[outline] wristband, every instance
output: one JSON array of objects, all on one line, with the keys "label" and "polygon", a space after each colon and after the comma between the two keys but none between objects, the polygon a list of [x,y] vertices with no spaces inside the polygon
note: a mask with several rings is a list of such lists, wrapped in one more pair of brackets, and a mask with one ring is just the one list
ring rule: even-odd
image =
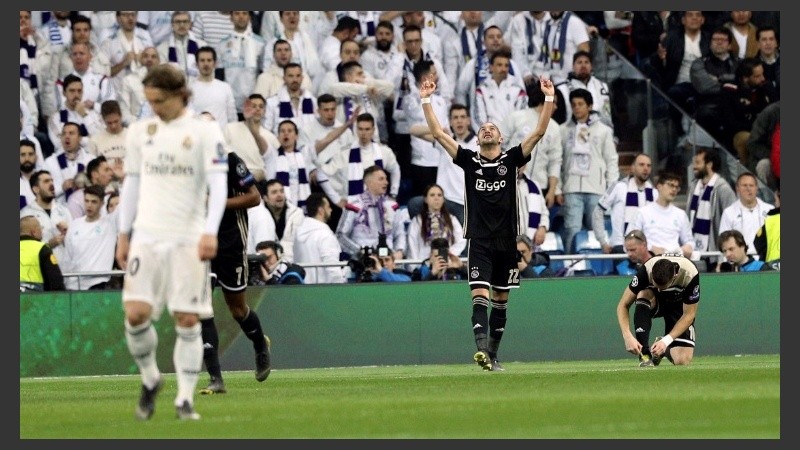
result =
[{"label": "wristband", "polygon": [[665,335],[665,336],[661,338],[661,343],[662,341],[665,345],[665,348],[668,348],[674,340],[670,335]]},{"label": "wristband", "polygon": [[431,103],[431,99],[430,97],[426,97],[421,99],[421,104],[429,104]]},{"label": "wristband", "polygon": [[544,99],[545,102],[554,102],[555,98],[555,96],[551,96],[547,95]]}]

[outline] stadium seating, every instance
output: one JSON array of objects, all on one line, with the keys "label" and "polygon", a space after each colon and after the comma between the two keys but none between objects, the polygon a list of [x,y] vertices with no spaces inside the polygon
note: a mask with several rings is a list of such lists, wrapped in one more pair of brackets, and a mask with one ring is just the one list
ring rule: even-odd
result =
[{"label": "stadium seating", "polygon": [[[588,255],[593,254],[603,254],[602,248],[599,241],[595,237],[594,231],[582,229],[573,237],[573,247],[576,253]],[[589,259],[588,266],[598,275],[609,275],[614,273],[614,269],[613,260],[607,259]]]}]

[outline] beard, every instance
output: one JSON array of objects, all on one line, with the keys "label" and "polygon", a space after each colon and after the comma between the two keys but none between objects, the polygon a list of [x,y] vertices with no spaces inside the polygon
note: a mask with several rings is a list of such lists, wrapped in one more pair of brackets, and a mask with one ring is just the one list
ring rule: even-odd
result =
[{"label": "beard", "polygon": [[30,173],[34,170],[35,166],[35,164],[31,162],[25,162],[27,163],[22,163],[20,164],[20,168],[21,172],[26,173]]},{"label": "beard", "polygon": [[376,49],[383,52],[386,52],[390,50],[392,42],[390,41],[385,41],[379,40],[377,41],[376,42]]}]

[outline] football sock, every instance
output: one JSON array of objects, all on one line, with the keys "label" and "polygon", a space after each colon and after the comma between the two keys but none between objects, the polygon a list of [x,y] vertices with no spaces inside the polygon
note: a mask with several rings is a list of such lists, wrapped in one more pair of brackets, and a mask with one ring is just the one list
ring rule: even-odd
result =
[{"label": "football sock", "polygon": [[196,323],[193,327],[181,327],[176,325],[176,338],[173,356],[173,363],[175,368],[177,381],[177,393],[175,401],[175,406],[181,406],[186,399],[193,405],[193,393],[198,381],[203,361],[203,342],[201,336],[201,327],[200,323]]},{"label": "football sock", "polygon": [[480,296],[476,296],[472,298],[473,310],[471,321],[473,326],[473,332],[475,336],[476,343],[478,350],[486,350],[487,347],[488,317],[487,309],[488,310],[489,301],[486,297]]},{"label": "football sock", "polygon": [[642,346],[642,354],[646,355],[650,355],[649,337],[652,324],[652,311],[649,303],[646,299],[641,301],[637,300],[635,304],[634,313],[634,320],[635,336],[637,340]]},{"label": "football sock", "polygon": [[241,328],[245,335],[252,341],[254,349],[256,353],[262,352],[266,350],[266,343],[264,337],[264,333],[259,318],[252,310],[248,309],[248,313],[242,320],[238,321]]},{"label": "football sock", "polygon": [[130,325],[125,319],[125,336],[128,349],[139,369],[143,384],[149,389],[153,388],[160,378],[160,373],[156,361],[156,350],[158,343],[158,337],[150,319],[137,326]]},{"label": "football sock", "polygon": [[488,351],[491,358],[496,360],[500,342],[502,338],[507,318],[507,300],[503,301],[493,300],[491,303],[492,309],[489,318],[489,328]]},{"label": "football sock", "polygon": [[222,379],[218,350],[219,346],[219,338],[218,333],[213,316],[212,318],[201,320],[203,349],[203,359],[206,369],[211,377],[218,379]]}]

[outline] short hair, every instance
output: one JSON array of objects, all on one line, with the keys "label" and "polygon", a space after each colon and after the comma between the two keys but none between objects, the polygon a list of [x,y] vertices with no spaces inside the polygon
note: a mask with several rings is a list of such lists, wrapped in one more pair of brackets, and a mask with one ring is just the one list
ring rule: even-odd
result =
[{"label": "short hair", "polygon": [[466,111],[468,116],[469,116],[469,109],[466,105],[458,103],[452,103],[450,107],[448,113],[448,117],[454,111],[458,110],[462,110]]},{"label": "short hair", "polygon": [[534,79],[526,84],[526,92],[528,99],[528,107],[533,108],[543,103],[545,99],[545,95],[541,88],[541,84],[539,80]]},{"label": "short hair", "polygon": [[493,64],[496,58],[498,57],[502,57],[507,59],[510,61],[512,58],[512,54],[510,49],[506,47],[502,47],[497,51],[492,54],[490,58],[490,64]]},{"label": "short hair", "polygon": [[745,78],[752,76],[754,69],[759,66],[763,66],[763,61],[759,58],[753,57],[749,57],[741,60],[735,71],[736,80],[740,81]]},{"label": "short hair", "polygon": [[20,147],[25,146],[31,147],[35,149],[36,147],[34,142],[28,139],[20,139]]},{"label": "short hair", "polygon": [[287,41],[283,39],[278,39],[274,42],[273,47],[273,54],[275,51],[276,47],[280,44],[285,44],[289,45],[291,51],[291,44]]},{"label": "short hair", "polygon": [[151,68],[142,81],[143,86],[162,90],[172,95],[183,96],[185,102],[188,102],[189,94],[186,77],[182,71],[173,65],[169,64],[161,64]]},{"label": "short hair", "polygon": [[579,88],[570,92],[569,97],[570,105],[574,98],[580,98],[584,100],[588,105],[593,105],[593,98],[591,92],[585,89]]},{"label": "short hair", "polygon": [[533,249],[533,243],[529,237],[524,234],[520,234],[516,236],[516,243],[520,243],[521,242],[527,247],[530,249]]},{"label": "short hair", "polygon": [[84,197],[88,194],[94,195],[101,199],[101,200],[105,198],[105,188],[99,185],[91,185],[84,188]]},{"label": "short hair", "polygon": [[374,173],[379,171],[383,171],[385,173],[384,169],[381,167],[377,165],[374,165],[367,167],[364,171],[363,179],[365,180]]},{"label": "short hair", "polygon": [[326,93],[320,95],[317,99],[317,103],[318,105],[324,103],[336,102],[337,100],[332,94]]},{"label": "short hair", "polygon": [[298,63],[293,62],[289,62],[283,67],[283,71],[284,75],[290,68],[299,68],[302,74],[303,70],[302,66]]},{"label": "short hair", "polygon": [[735,244],[739,247],[744,247],[746,252],[748,246],[744,239],[743,235],[740,231],[735,229],[732,229],[721,232],[718,237],[717,244],[718,248],[722,248],[725,241],[733,237]]},{"label": "short hair", "polygon": [[414,65],[413,70],[413,74],[417,83],[421,83],[424,77],[429,74],[434,66],[433,61],[423,59]]},{"label": "short hair", "polygon": [[340,55],[346,44],[351,43],[355,44],[357,49],[359,50],[359,53],[361,53],[361,50],[359,45],[358,42],[352,39],[346,39],[340,43],[340,47],[339,51]]},{"label": "short hair", "polygon": [[266,105],[266,98],[261,94],[257,93],[253,93],[248,96],[248,99],[251,100],[259,99],[263,101]]},{"label": "short hair", "polygon": [[712,170],[716,173],[720,172],[722,165],[722,158],[720,153],[718,149],[711,147],[698,147],[696,150],[695,155],[703,155],[704,161],[712,164]]},{"label": "short hair", "polygon": [[662,170],[658,175],[656,185],[665,184],[670,181],[676,181],[679,183],[683,182],[681,176],[673,172],[665,170]]},{"label": "short hair", "polygon": [[404,26],[403,31],[403,36],[404,40],[407,33],[416,31],[417,32],[422,33],[421,27],[411,24],[408,25]]},{"label": "short hair", "polygon": [[297,124],[293,121],[289,119],[285,119],[280,122],[278,126],[278,130],[280,130],[281,126],[282,126],[287,123],[292,125],[296,134],[299,134],[299,130]]},{"label": "short hair", "polygon": [[756,182],[757,184],[758,180],[758,179],[755,174],[746,171],[739,174],[736,180],[736,184],[738,184],[741,179],[745,177],[750,177],[757,181]]},{"label": "short hair", "polygon": [[63,79],[62,84],[62,89],[65,94],[69,86],[73,83],[78,82],[82,84],[82,79],[79,77],[73,74],[69,74]]},{"label": "short hair", "polygon": [[670,282],[675,275],[679,272],[680,266],[678,263],[666,258],[661,258],[656,261],[652,268],[652,272],[653,282],[658,286],[663,286]]},{"label": "short hair", "polygon": [[492,25],[490,26],[489,26],[484,29],[483,36],[485,38],[488,32],[492,29],[496,29],[499,30],[503,35],[503,30],[499,27],[496,25]]},{"label": "short hair", "polygon": [[442,237],[439,237],[432,239],[430,243],[430,248],[433,249],[449,249],[450,245],[449,241],[446,238]]},{"label": "short hair", "polygon": [[86,167],[86,171],[91,180],[91,174],[97,171],[103,162],[107,162],[107,158],[103,155],[100,155],[89,161]]},{"label": "short hair", "polygon": [[593,64],[593,59],[591,53],[588,51],[582,50],[578,50],[573,56],[573,64],[576,62],[579,57],[585,57],[589,59],[589,62]]},{"label": "short hair", "polygon": [[212,54],[212,58],[215,62],[217,59],[217,53],[215,49],[211,46],[203,46],[198,49],[196,53],[196,57],[199,53],[205,52],[208,52]]},{"label": "short hair", "polygon": [[173,11],[171,15],[171,21],[173,21],[177,15],[188,15],[191,22],[192,16],[191,18],[191,13],[188,11]]},{"label": "short hair", "polygon": [[711,35],[718,34],[722,34],[726,36],[728,40],[729,43],[733,43],[735,38],[731,30],[727,27],[723,26],[719,26],[712,31]]},{"label": "short hair", "polygon": [[50,175],[50,171],[42,169],[34,172],[29,179],[30,185],[32,189],[37,186],[42,175]]},{"label": "short hair", "polygon": [[276,184],[283,186],[283,184],[280,180],[273,178],[268,180],[265,183],[265,193],[268,191],[270,186]]},{"label": "short hair", "polygon": [[101,105],[101,110],[100,112],[102,117],[105,117],[111,114],[115,113],[121,116],[121,108],[118,101],[114,100],[105,100]]},{"label": "short hair", "polygon": [[360,30],[361,26],[359,20],[356,19],[349,16],[344,16],[339,19],[335,28],[333,31],[335,32],[346,31],[356,29]]},{"label": "short hair", "polygon": [[357,116],[356,120],[357,124],[359,122],[369,122],[374,125],[375,125],[375,120],[372,114],[368,113],[362,113]]},{"label": "short hair", "polygon": [[324,201],[326,198],[325,194],[320,192],[313,192],[307,197],[305,207],[306,205],[307,216],[312,217],[317,215],[318,211],[324,207]]},{"label": "short hair", "polygon": [[74,30],[75,25],[78,23],[83,23],[88,24],[90,30],[92,30],[92,28],[91,19],[84,15],[83,15],[77,14],[79,15],[76,15],[70,19],[71,23],[71,29]]},{"label": "short hair", "polygon": [[759,27],[756,32],[756,40],[759,40],[762,32],[772,31],[775,35],[776,41],[780,42],[778,33],[775,27],[767,25],[765,26]]},{"label": "short hair", "polygon": [[342,64],[341,67],[341,73],[344,75],[349,73],[357,67],[362,67],[360,63],[357,61],[349,61],[347,62]]},{"label": "short hair", "polygon": [[625,234],[624,239],[625,241],[630,240],[638,240],[643,243],[647,245],[647,240],[646,236],[642,230],[634,229]]},{"label": "short hair", "polygon": [[272,249],[278,259],[280,259],[283,255],[283,248],[281,244],[275,241],[269,240],[265,241],[262,241],[256,244],[255,250],[258,252],[259,251],[267,249]]},{"label": "short hair", "polygon": [[394,26],[390,21],[384,20],[380,20],[382,21],[379,21],[376,27],[377,28],[385,28],[389,30],[393,33],[394,33]]},{"label": "short hair", "polygon": [[63,130],[68,126],[73,126],[77,128],[78,130],[78,132],[80,135],[81,125],[73,121],[68,121],[64,123],[62,127],[62,133],[60,134],[63,134]]}]

